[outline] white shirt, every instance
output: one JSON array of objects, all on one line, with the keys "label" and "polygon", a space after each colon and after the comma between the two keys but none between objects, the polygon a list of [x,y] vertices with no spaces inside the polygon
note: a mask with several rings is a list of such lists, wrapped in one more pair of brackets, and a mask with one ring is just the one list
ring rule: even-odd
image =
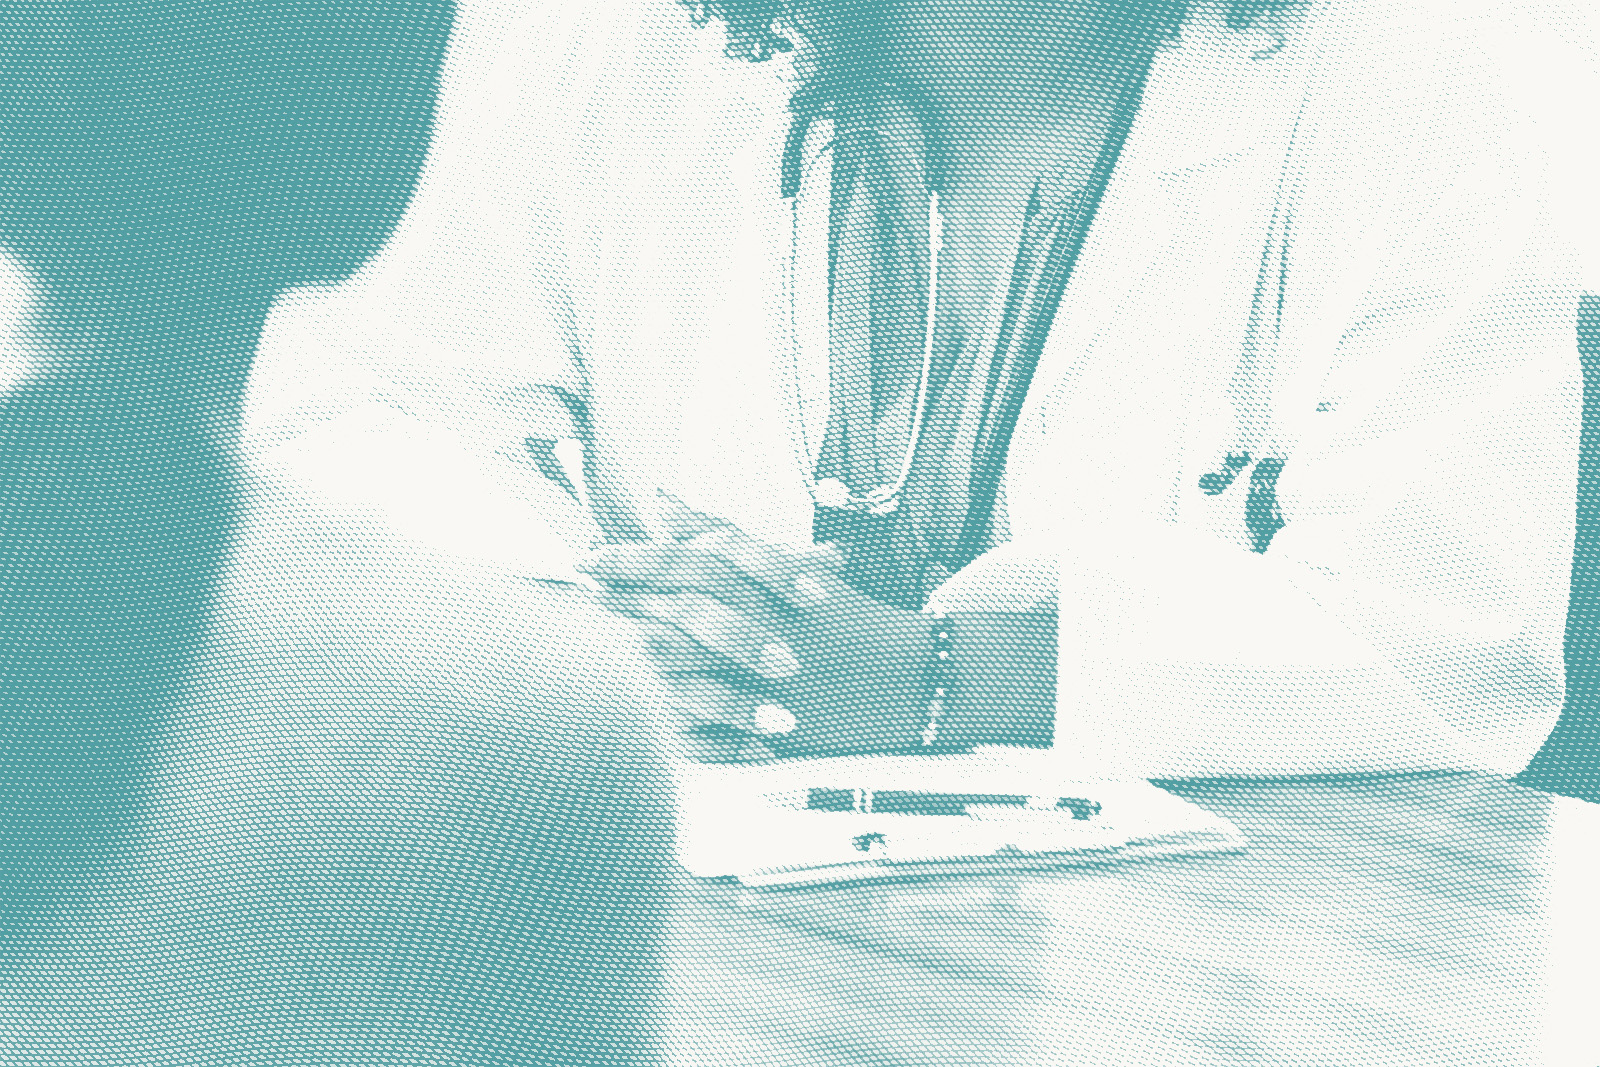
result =
[{"label": "white shirt", "polygon": [[[1258,132],[1199,162],[1127,166],[1096,251],[1116,266],[1081,263],[1025,412],[1009,465],[1013,547],[958,577],[945,605],[981,605],[1017,554],[1062,558],[1059,748],[1149,774],[1278,773],[1464,766],[1515,773],[1537,749],[1562,707],[1564,611],[1571,558],[1582,387],[1575,346],[1576,264],[1559,231],[1537,128],[1489,51],[1490,18],[1340,4],[1323,10],[1281,57]],[[1199,492],[1197,479],[1240,443],[1288,457],[1277,491],[1285,522],[1265,556],[1244,550],[1245,475],[1218,498]],[[1258,277],[1267,276],[1268,323],[1256,336],[1271,365],[1242,405],[1235,386]],[[1160,82],[1143,143],[1181,143],[1183,131],[1158,111],[1165,100],[1195,100]],[[1244,79],[1202,76],[1206,85],[1238,87]],[[1287,118],[1269,111],[1287,97],[1297,105]]]}]

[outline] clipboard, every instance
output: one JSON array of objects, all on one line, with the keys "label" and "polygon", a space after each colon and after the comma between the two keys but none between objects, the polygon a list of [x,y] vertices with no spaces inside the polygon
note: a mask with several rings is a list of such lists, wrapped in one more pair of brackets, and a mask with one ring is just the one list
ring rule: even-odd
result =
[{"label": "clipboard", "polygon": [[1075,777],[1038,750],[987,750],[964,755],[860,757],[685,768],[679,775],[678,860],[693,876],[733,879],[747,886],[770,888],[1086,866],[1156,856],[1241,852],[1249,843],[1230,821],[1142,780],[1098,780]]}]

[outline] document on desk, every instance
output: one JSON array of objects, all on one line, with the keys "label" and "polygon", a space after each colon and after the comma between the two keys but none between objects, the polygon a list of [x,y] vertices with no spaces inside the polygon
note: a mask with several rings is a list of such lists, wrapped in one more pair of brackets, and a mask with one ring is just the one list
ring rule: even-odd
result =
[{"label": "document on desk", "polygon": [[962,755],[833,758],[684,768],[679,777],[678,857],[685,869],[699,877],[732,877],[751,887],[775,887],[1084,865],[1155,856],[1242,851],[1247,841],[1229,821],[1144,781],[1084,781],[1053,767],[1047,755],[1026,750],[994,750]]}]

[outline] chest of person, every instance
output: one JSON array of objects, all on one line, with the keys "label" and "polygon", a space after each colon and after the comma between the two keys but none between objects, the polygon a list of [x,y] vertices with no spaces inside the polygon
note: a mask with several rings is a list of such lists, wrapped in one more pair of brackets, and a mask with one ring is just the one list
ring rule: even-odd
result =
[{"label": "chest of person", "polygon": [[[1260,42],[1219,33],[1187,41],[1161,56],[1053,321],[1010,444],[1000,529],[1033,536],[1089,513],[1116,512],[1200,524],[1225,532],[1241,530],[1245,492],[1199,492],[1200,478],[1221,463],[1236,433],[1227,391],[1249,326],[1265,243],[1296,109],[1304,57],[1293,50],[1262,59]],[[785,115],[763,111],[742,143],[727,155],[723,176],[737,192],[738,215],[723,224],[722,258],[699,275],[685,301],[707,303],[693,355],[668,367],[657,415],[673,423],[660,434],[662,477],[695,504],[731,517],[759,534],[783,541],[809,541],[813,505],[807,486],[827,419],[830,386],[826,201],[814,200],[792,220],[789,204],[775,194]]]}]

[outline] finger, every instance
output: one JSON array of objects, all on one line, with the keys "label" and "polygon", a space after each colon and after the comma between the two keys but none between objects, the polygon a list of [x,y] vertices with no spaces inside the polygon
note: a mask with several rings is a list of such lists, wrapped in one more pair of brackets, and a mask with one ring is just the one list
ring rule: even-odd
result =
[{"label": "finger", "polygon": [[[813,565],[835,573],[843,568],[847,559],[840,546],[833,542],[796,549],[783,549],[751,537],[729,521],[694,509],[666,490],[658,488],[657,493],[662,502],[662,519],[675,538],[712,551],[727,549],[727,558],[742,569],[746,569],[739,561],[748,563],[748,574],[760,584],[775,583],[771,591],[788,601],[793,590],[792,583],[799,573],[808,573]],[[800,602],[795,606],[807,606],[816,599],[811,583],[806,582],[800,591]]]},{"label": "finger", "polygon": [[702,644],[682,628],[661,617],[665,614],[676,617],[676,612],[646,606],[643,594],[602,588],[597,595],[598,602],[607,609],[630,620],[643,639],[644,648],[659,673],[671,675],[682,674],[713,675],[737,668],[749,669],[743,662]]},{"label": "finger", "polygon": [[612,587],[597,591],[597,604],[634,622],[645,636],[646,649],[663,669],[671,672],[724,673],[734,670],[752,671],[773,681],[791,677],[799,671],[791,647],[781,635],[782,622],[759,595],[748,589],[737,604],[692,590],[667,593]]},{"label": "finger", "polygon": [[694,728],[719,727],[749,736],[754,707],[762,698],[744,693],[713,678],[704,676],[686,676],[672,679],[671,686],[674,703],[688,726]]},{"label": "finger", "polygon": [[772,604],[762,588],[746,578],[719,555],[701,550],[695,541],[680,544],[641,546],[612,546],[593,552],[579,564],[579,569],[617,592],[698,592],[721,600],[733,607],[755,616],[766,617]]},{"label": "finger", "polygon": [[644,593],[636,596],[637,609],[645,615],[677,627],[705,649],[765,678],[773,680],[789,679],[800,673],[802,665],[783,636],[742,612],[714,598],[698,593],[689,592],[673,594]]},{"label": "finger", "polygon": [[743,585],[750,586],[792,608],[811,608],[849,592],[849,587],[837,576],[844,564],[844,554],[835,543],[790,550],[751,538],[730,527],[723,527],[682,542],[613,544],[599,547],[577,561],[575,568],[602,584],[674,591],[693,588],[740,605]]},{"label": "finger", "polygon": [[798,724],[796,716],[784,706],[757,692],[753,692],[710,676],[688,676],[672,679],[672,690],[679,709],[690,726],[698,728],[725,729],[744,735],[762,738],[780,738],[793,732]]},{"label": "finger", "polygon": [[790,607],[808,609],[849,594],[851,589],[839,576],[844,557],[837,546],[816,546],[804,549],[787,549],[734,531],[712,538],[697,539],[693,544],[696,548],[718,557],[743,578]]},{"label": "finger", "polygon": [[772,549],[789,562],[803,566],[819,566],[835,572],[842,570],[847,562],[846,553],[836,541],[797,547],[773,545],[752,537],[729,523],[700,533],[683,540],[684,544],[718,553],[731,543],[745,541]]},{"label": "finger", "polygon": [[636,596],[603,588],[597,594],[598,604],[630,620],[641,637],[644,650],[660,674],[711,674],[727,667],[726,660],[711,653],[678,628],[658,620],[645,613]]},{"label": "finger", "polygon": [[669,569],[673,564],[680,549],[679,545],[653,542],[602,544],[575,560],[574,568],[606,585],[647,585]]}]

